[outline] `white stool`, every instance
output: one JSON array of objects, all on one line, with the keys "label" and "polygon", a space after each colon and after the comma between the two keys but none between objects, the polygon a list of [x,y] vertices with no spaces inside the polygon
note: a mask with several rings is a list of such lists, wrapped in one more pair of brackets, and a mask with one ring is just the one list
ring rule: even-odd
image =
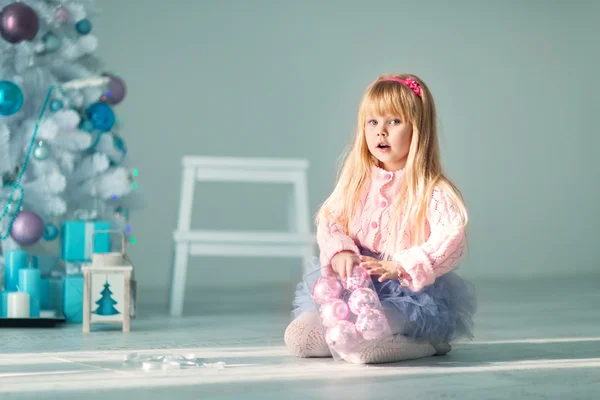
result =
[{"label": "white stool", "polygon": [[[305,266],[309,264],[315,253],[316,238],[309,228],[310,224],[306,171],[309,165],[307,160],[297,159],[227,158],[217,157],[184,156],[182,160],[183,174],[177,229],[173,236],[176,248],[171,288],[170,311],[171,316],[182,316],[183,308],[188,257],[192,255],[207,255],[244,256],[298,257],[302,259]],[[190,230],[195,181],[216,182],[247,182],[289,184],[293,184],[293,194],[288,208],[289,214],[290,231],[276,232],[220,231]]]}]

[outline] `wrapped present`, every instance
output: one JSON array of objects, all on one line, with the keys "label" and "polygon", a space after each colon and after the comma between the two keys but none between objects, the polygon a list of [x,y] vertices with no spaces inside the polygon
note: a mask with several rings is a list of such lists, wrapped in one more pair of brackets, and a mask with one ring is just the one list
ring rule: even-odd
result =
[{"label": "wrapped present", "polygon": [[93,236],[94,232],[108,230],[110,229],[110,222],[106,221],[89,221],[72,220],[63,222],[62,226],[61,245],[61,255],[63,260],[70,261],[89,262],[93,253],[103,253],[110,252],[111,244],[109,233],[100,233]]},{"label": "wrapped present", "polygon": [[40,306],[41,310],[63,311],[63,301],[64,277],[47,277],[41,279],[41,283]]},{"label": "wrapped present", "polygon": [[83,320],[83,294],[84,280],[83,275],[69,275],[64,278],[63,301],[63,312],[67,322],[76,323],[81,323]]},{"label": "wrapped present", "polygon": [[[63,267],[59,255],[55,254],[40,254],[35,256],[37,259],[37,266],[40,270],[42,277],[48,277],[56,273],[61,271]],[[33,262],[33,256],[32,259]]]}]

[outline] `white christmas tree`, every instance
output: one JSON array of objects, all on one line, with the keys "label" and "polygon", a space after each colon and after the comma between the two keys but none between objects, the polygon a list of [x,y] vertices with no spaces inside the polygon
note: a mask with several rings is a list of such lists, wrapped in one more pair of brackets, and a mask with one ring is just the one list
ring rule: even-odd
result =
[{"label": "white christmas tree", "polygon": [[96,12],[94,0],[26,0],[16,1],[0,0],[0,178],[0,237],[3,251],[36,243],[40,240],[56,240],[61,221],[67,219],[109,220],[116,229],[125,231],[129,242],[134,242],[128,223],[130,209],[141,206],[141,199],[135,178],[137,171],[128,165],[128,152],[120,132],[120,125],[114,108],[125,98],[126,88],[122,79],[108,71],[94,54],[99,40],[93,35],[92,20]]}]

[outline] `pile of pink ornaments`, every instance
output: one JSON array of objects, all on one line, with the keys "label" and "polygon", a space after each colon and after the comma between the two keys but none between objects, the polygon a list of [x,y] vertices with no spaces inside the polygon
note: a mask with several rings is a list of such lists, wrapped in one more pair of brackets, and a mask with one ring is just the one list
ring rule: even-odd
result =
[{"label": "pile of pink ornaments", "polygon": [[[319,313],[322,324],[327,328],[326,335],[326,342],[333,349],[341,353],[351,351],[365,340],[372,340],[383,337],[389,330],[387,321],[376,292],[371,288],[371,279],[366,270],[360,267],[355,267],[351,276],[342,281],[334,277],[322,277],[314,284],[312,296],[315,302],[319,305]],[[343,300],[346,293],[350,293],[347,302]]]}]

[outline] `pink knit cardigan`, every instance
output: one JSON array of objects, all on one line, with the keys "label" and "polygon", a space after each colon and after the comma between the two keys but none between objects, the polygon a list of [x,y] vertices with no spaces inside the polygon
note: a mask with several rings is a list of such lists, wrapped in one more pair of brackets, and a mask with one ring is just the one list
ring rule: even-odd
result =
[{"label": "pink knit cardigan", "polygon": [[[399,185],[405,171],[388,172],[378,167],[373,167],[370,186],[363,194],[355,217],[349,227],[349,235],[344,234],[342,226],[331,217],[320,221],[317,230],[317,239],[320,250],[321,266],[330,267],[333,256],[344,249],[359,254],[359,246],[376,253],[382,253],[389,233],[394,208],[389,205],[399,189]],[[418,291],[434,282],[436,278],[454,269],[460,262],[464,254],[466,238],[459,213],[441,190],[435,188],[430,201],[427,228],[428,238],[421,246],[409,247],[402,244],[408,242],[405,237],[398,249],[392,249],[393,258],[409,275],[400,277],[411,290]]]}]

